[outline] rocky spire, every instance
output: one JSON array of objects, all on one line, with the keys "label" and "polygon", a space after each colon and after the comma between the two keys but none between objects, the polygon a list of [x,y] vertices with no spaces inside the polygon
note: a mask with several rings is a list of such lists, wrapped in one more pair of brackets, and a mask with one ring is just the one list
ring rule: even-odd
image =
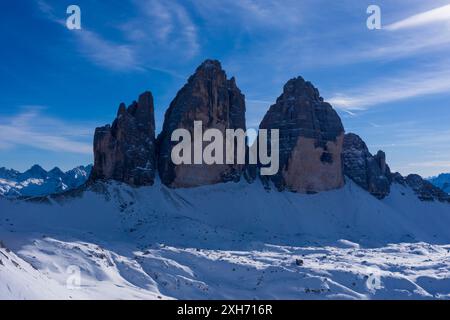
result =
[{"label": "rocky spire", "polygon": [[270,178],[278,189],[304,193],[310,193],[341,188],[344,184],[341,157],[344,129],[338,114],[333,110],[332,106],[324,101],[319,92],[310,82],[306,82],[301,76],[287,81],[282,94],[270,108],[260,125],[260,129],[279,129],[280,139],[280,170],[278,174]]},{"label": "rocky spire", "polygon": [[163,183],[171,187],[193,187],[233,180],[238,180],[242,172],[242,165],[212,164],[214,165],[188,164],[174,165],[171,158],[171,150],[177,142],[171,142],[171,136],[173,131],[180,128],[187,129],[193,137],[194,121],[203,121],[203,131],[214,128],[224,133],[226,129],[245,129],[245,98],[237,86],[234,78],[228,80],[225,72],[222,68],[220,62],[215,60],[206,60],[197,69],[194,75],[190,77],[185,85],[177,94],[166,113],[162,131],[158,138],[159,159],[158,164],[160,176]]},{"label": "rocky spire", "polygon": [[389,167],[386,163],[386,156],[384,152],[380,151],[374,156],[370,153],[366,144],[358,135],[351,133],[345,135],[343,149],[344,174],[361,187],[369,192],[377,198],[382,199],[390,194],[390,188],[392,180],[392,176]]},{"label": "rocky spire", "polygon": [[112,125],[102,127],[95,129],[94,146],[94,166],[91,173],[90,181],[101,180],[114,180],[126,183],[135,186],[152,185],[154,181],[156,168],[155,139],[155,127],[153,97],[151,92],[146,92],[139,96],[138,102],[134,102],[127,108],[124,103],[120,104],[117,116]]}]

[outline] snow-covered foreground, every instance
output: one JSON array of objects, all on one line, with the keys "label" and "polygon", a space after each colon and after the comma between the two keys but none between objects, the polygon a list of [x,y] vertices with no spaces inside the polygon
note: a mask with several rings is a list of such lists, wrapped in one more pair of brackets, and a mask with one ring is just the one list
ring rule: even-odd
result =
[{"label": "snow-covered foreground", "polygon": [[424,203],[416,199],[411,190],[396,185],[389,199],[379,201],[349,182],[344,189],[315,195],[302,195],[264,190],[259,184],[229,184],[186,190],[170,190],[158,184],[154,187],[135,189],[114,184],[71,197],[59,197],[47,203],[0,201],[0,279],[0,298],[117,299],[395,299],[450,299],[450,204]]}]

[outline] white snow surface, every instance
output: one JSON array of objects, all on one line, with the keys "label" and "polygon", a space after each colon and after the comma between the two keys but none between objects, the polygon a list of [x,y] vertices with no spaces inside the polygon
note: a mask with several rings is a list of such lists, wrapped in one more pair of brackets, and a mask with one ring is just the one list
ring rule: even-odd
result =
[{"label": "white snow surface", "polygon": [[[151,187],[133,188],[115,183],[104,185],[101,192],[87,191],[78,195],[51,198],[48,203],[0,199],[0,299],[450,299],[450,205],[437,202],[420,202],[410,189],[395,184],[390,196],[381,202],[349,181],[343,189],[310,195],[265,190],[261,184],[233,183],[190,189],[171,190],[158,183]],[[73,280],[73,269],[80,271],[79,283]]]}]

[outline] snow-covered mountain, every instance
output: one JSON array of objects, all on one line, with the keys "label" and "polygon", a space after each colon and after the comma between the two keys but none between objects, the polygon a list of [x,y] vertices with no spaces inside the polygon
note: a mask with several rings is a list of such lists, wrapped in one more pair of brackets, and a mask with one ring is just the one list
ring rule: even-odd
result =
[{"label": "snow-covered mountain", "polygon": [[0,168],[0,195],[12,198],[23,196],[32,197],[37,196],[41,196],[68,191],[77,188],[86,182],[89,176],[92,166],[80,166],[66,172],[61,171],[60,169],[56,167],[48,172],[38,165],[34,165],[28,170],[22,173],[12,169]]},{"label": "snow-covered mountain", "polygon": [[349,180],[342,189],[311,195],[305,195],[267,190],[260,181],[222,184],[191,189],[169,189],[157,181],[153,187],[134,188],[118,183],[97,183],[84,191],[78,190],[68,194],[38,199],[31,202],[0,200],[0,238],[3,244],[0,250],[0,298],[119,299],[284,299],[450,299],[450,206],[446,203],[421,201],[410,187],[395,183],[386,199],[379,200]]},{"label": "snow-covered mountain", "polygon": [[434,185],[440,188],[444,191],[450,194],[450,174],[448,173],[444,173],[434,177],[427,179]]},{"label": "snow-covered mountain", "polygon": [[3,194],[35,196],[16,199],[0,199],[0,298],[123,299],[366,299],[450,299],[450,196],[418,175],[403,176],[390,170],[387,154],[380,150],[373,155],[364,140],[356,134],[346,133],[339,115],[312,84],[301,77],[288,80],[275,104],[270,107],[260,125],[262,129],[279,130],[280,137],[279,170],[272,176],[263,176],[263,163],[240,165],[207,164],[177,165],[170,159],[175,146],[170,137],[175,130],[181,128],[191,132],[197,119],[202,119],[207,127],[221,134],[229,128],[245,130],[245,98],[233,77],[229,80],[219,61],[207,60],[191,76],[172,102],[165,116],[162,132],[156,137],[152,92],[146,91],[128,106],[122,102],[112,123],[96,129],[94,137],[94,164],[88,182],[83,185],[90,169],[81,167],[65,173],[56,168],[47,172],[37,165],[24,173],[2,169]]}]

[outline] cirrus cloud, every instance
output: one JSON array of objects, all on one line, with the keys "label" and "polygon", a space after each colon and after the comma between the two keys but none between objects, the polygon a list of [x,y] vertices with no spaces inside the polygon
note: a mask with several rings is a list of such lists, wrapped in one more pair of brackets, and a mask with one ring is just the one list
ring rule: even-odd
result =
[{"label": "cirrus cloud", "polygon": [[43,112],[46,107],[38,106],[23,106],[20,113],[10,116],[4,116],[0,117],[0,149],[11,149],[17,146],[25,146],[37,149],[58,152],[62,152],[87,155],[92,153],[91,137],[93,132],[94,124],[68,122],[52,117],[46,116]]}]

